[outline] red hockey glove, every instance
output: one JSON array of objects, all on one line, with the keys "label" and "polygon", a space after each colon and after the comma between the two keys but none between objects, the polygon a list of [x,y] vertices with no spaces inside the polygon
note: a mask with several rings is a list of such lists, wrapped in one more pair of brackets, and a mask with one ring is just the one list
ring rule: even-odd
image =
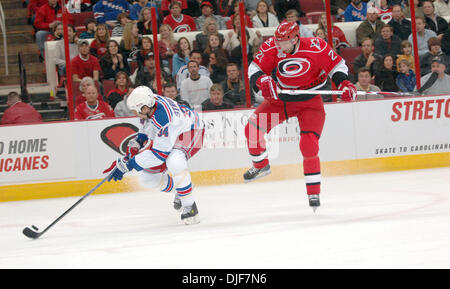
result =
[{"label": "red hockey glove", "polygon": [[259,78],[256,82],[257,87],[261,90],[262,94],[262,96],[266,99],[272,99],[270,98],[278,99],[277,90],[277,86],[275,82],[272,78],[271,76],[264,75]]},{"label": "red hockey glove", "polygon": [[341,97],[343,101],[352,101],[356,99],[357,95],[357,90],[354,84],[347,80],[345,80],[341,82],[338,88],[339,90],[343,91],[342,95]]}]

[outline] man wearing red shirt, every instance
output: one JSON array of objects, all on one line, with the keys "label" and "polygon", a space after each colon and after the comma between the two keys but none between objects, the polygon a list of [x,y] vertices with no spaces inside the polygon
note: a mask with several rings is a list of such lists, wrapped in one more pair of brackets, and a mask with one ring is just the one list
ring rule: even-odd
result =
[{"label": "man wearing red shirt", "polygon": [[14,92],[10,92],[7,97],[7,101],[8,109],[6,109],[2,118],[1,125],[14,124],[21,124],[37,122],[42,122],[42,118],[39,112],[38,112],[30,105],[22,102],[18,93]]},{"label": "man wearing red shirt", "polygon": [[[38,30],[35,35],[36,37],[36,42],[40,50],[42,59],[44,58],[44,44],[46,40],[47,36],[50,32],[50,28],[52,24],[56,21],[62,21],[62,11],[60,6],[58,0],[48,0],[48,3],[43,5],[37,10],[36,15],[34,22],[34,27]],[[73,20],[72,15],[68,14],[69,23],[73,25]]]},{"label": "man wearing red shirt", "polygon": [[169,5],[173,2],[180,2],[182,6],[181,6],[183,11],[184,10],[188,8],[187,2],[189,1],[185,0],[176,0],[178,1],[172,0],[162,0],[161,3],[161,11],[163,12],[163,16],[167,16],[169,13],[169,9],[170,11]]},{"label": "man wearing red shirt", "polygon": [[196,31],[196,25],[194,20],[191,16],[180,13],[182,12],[181,3],[174,0],[169,6],[170,11],[170,15],[165,17],[163,23],[170,25],[174,33],[181,32],[187,32]]},{"label": "man wearing red shirt", "polygon": [[95,86],[87,86],[85,93],[86,101],[80,104],[76,107],[74,116],[76,120],[80,120],[99,119],[107,117],[115,117],[114,111],[112,109],[107,103],[99,99],[98,98],[98,92]]},{"label": "man wearing red shirt", "polygon": [[89,41],[85,39],[80,39],[78,43],[79,50],[79,54],[71,60],[72,72],[72,80],[78,82],[83,78],[87,76],[91,77],[95,81],[99,81],[99,75],[101,68],[98,59],[94,56],[90,54],[90,50]]}]

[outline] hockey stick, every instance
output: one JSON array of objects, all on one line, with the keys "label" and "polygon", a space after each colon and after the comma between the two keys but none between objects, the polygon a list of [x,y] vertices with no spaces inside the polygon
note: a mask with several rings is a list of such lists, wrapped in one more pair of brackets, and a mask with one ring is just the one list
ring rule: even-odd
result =
[{"label": "hockey stick", "polygon": [[[332,90],[278,90],[278,93],[293,95],[299,95],[304,94],[313,95],[311,94],[318,95],[342,95],[344,91]],[[392,92],[373,92],[357,91],[357,95],[374,95],[395,96],[413,96],[418,95],[413,92],[414,93]]]},{"label": "hockey stick", "polygon": [[421,94],[426,90],[432,86],[436,81],[438,78],[438,74],[437,72],[433,72],[430,76],[426,83],[417,91]]},{"label": "hockey stick", "polygon": [[97,189],[106,181],[110,178],[115,171],[115,169],[114,169],[99,183],[86,194],[67,210],[60,216],[49,225],[41,232],[38,232],[39,230],[36,226],[32,225],[31,228],[27,227],[23,229],[23,234],[29,238],[33,239],[37,239],[38,238],[46,232],[66,215],[74,208],[92,193]]}]

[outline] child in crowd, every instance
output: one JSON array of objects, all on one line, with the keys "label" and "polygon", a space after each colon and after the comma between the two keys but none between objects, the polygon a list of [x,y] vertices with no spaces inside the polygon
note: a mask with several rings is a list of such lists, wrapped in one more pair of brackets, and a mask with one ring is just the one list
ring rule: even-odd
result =
[{"label": "child in crowd", "polygon": [[84,39],[93,38],[95,37],[96,27],[97,29],[97,23],[95,19],[93,18],[89,18],[85,21],[85,25],[86,31],[82,32],[80,35],[80,39]]},{"label": "child in crowd", "polygon": [[51,24],[50,26],[51,32],[52,33],[48,34],[46,41],[55,41],[63,39],[64,32],[63,29],[63,23],[59,21],[56,21]]},{"label": "child in crowd", "polygon": [[407,40],[405,40],[401,42],[401,50],[403,54],[399,55],[398,56],[396,62],[398,71],[400,71],[400,69],[399,64],[401,60],[407,60],[409,63],[411,69],[413,70],[415,69],[414,62],[414,58],[412,55],[412,44]]},{"label": "child in crowd", "polygon": [[399,89],[403,92],[413,92],[416,84],[416,77],[414,72],[410,69],[410,65],[408,61],[404,59],[399,62],[399,69],[400,71],[397,77],[396,82]]}]

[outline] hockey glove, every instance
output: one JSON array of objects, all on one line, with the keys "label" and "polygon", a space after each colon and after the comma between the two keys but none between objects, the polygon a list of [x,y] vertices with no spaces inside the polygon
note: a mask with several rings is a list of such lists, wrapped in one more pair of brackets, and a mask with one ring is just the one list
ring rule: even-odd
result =
[{"label": "hockey glove", "polygon": [[343,101],[352,101],[356,99],[357,95],[357,90],[354,84],[347,80],[343,80],[338,87],[339,90],[343,91],[343,92],[341,97]]},{"label": "hockey glove", "polygon": [[139,133],[136,138],[130,140],[128,144],[126,154],[128,158],[129,159],[133,158],[145,144],[148,140],[148,138],[145,134]]},{"label": "hockey glove", "polygon": [[112,180],[117,181],[122,179],[124,174],[132,170],[134,168],[133,167],[129,165],[128,160],[126,157],[124,158],[120,158],[116,161],[106,170],[102,173],[107,173],[114,169],[113,173],[112,174],[107,180],[108,182]]},{"label": "hockey glove", "polygon": [[258,87],[261,91],[262,95],[265,99],[269,99],[273,98],[274,99],[278,99],[277,90],[277,86],[275,82],[271,76],[263,75],[256,81],[257,88]]}]

